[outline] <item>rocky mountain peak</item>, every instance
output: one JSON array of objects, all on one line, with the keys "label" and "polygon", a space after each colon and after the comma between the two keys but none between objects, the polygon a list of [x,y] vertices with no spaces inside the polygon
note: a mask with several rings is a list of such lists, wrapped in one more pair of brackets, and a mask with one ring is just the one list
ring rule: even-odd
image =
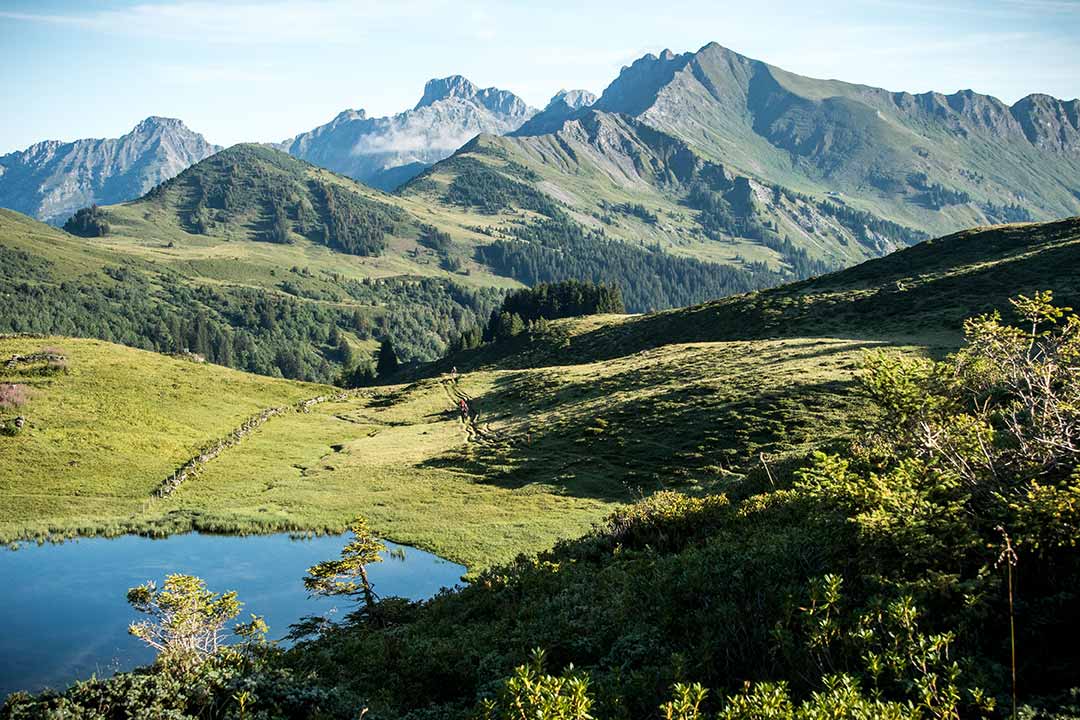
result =
[{"label": "rocky mountain peak", "polygon": [[419,109],[433,104],[438,101],[453,97],[468,99],[474,98],[479,92],[478,88],[466,78],[460,75],[453,75],[443,78],[430,79],[425,85],[423,96],[413,109]]},{"label": "rocky mountain peak", "polygon": [[519,119],[519,123],[536,112],[522,100],[511,92],[492,87],[481,89],[461,75],[454,75],[444,78],[429,80],[425,85],[423,96],[413,110],[416,111],[450,99],[458,99],[472,102],[499,116]]},{"label": "rocky mountain peak", "polygon": [[278,146],[294,156],[389,191],[418,173],[425,167],[446,157],[470,139],[482,133],[505,134],[516,129],[536,112],[513,93],[495,88],[479,88],[461,74],[429,80],[425,85],[423,95],[414,108],[390,116],[369,118],[363,111],[345,110],[329,123],[285,141]]},{"label": "rocky mountain peak", "polygon": [[544,110],[534,115],[519,128],[510,134],[514,136],[534,136],[558,131],[567,121],[576,118],[587,108],[597,101],[597,96],[585,90],[561,90],[551,98]]},{"label": "rocky mountain peak", "polygon": [[656,98],[658,92],[671,81],[676,72],[684,68],[694,56],[693,52],[677,55],[665,49],[660,55],[647,54],[622,69],[619,75],[605,90],[595,105],[600,110],[636,115],[645,110]]},{"label": "rocky mountain peak", "polygon": [[140,122],[129,132],[119,138],[105,139],[81,139],[73,142],[47,141],[36,143],[25,150],[0,157],[0,165],[4,166],[0,184],[0,205],[52,222],[62,222],[77,209],[94,203],[111,204],[137,198],[153,187],[220,149],[187,127],[179,119],[151,116]]},{"label": "rocky mountain peak", "polygon": [[137,124],[133,130],[133,133],[138,134],[150,133],[158,130],[178,130],[191,132],[180,119],[158,116],[149,116]]},{"label": "rocky mountain peak", "polygon": [[1024,134],[1031,143],[1042,149],[1071,154],[1080,154],[1080,99],[1066,101],[1044,94],[1027,95],[1008,109],[1012,115],[1020,125]]},{"label": "rocky mountain peak", "polygon": [[586,90],[580,89],[573,90],[561,90],[552,97],[545,109],[548,110],[565,106],[572,110],[577,110],[592,105],[598,99],[596,95]]}]

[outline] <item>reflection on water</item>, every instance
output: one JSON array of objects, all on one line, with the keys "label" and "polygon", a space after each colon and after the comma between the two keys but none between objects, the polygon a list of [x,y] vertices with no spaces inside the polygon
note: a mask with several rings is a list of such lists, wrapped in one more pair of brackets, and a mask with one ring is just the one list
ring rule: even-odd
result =
[{"label": "reflection on water", "polygon": [[[25,545],[17,551],[0,550],[0,677],[0,699],[16,690],[36,691],[46,687],[60,688],[92,674],[106,675],[150,662],[154,653],[126,633],[128,624],[138,616],[126,602],[126,590],[151,579],[160,585],[167,573],[199,575],[215,593],[235,589],[244,605],[239,621],[248,619],[250,612],[264,616],[270,628],[270,638],[281,638],[292,623],[307,615],[340,615],[352,610],[353,602],[345,598],[309,598],[301,582],[307,568],[320,561],[337,557],[347,538],[340,535],[293,539],[288,535],[229,536],[192,533],[158,540],[135,536],[83,539],[55,545]],[[383,561],[368,570],[379,597],[398,596],[417,599],[429,598],[442,588],[456,585],[466,568],[416,549],[388,543]]]}]

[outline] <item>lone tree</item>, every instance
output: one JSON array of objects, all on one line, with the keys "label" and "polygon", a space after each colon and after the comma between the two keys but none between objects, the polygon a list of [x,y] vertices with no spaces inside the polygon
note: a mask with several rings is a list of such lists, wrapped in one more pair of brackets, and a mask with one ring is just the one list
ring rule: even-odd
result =
[{"label": "lone tree", "polygon": [[63,229],[68,233],[85,237],[102,237],[108,235],[111,229],[106,213],[95,204],[90,207],[80,209],[64,223]]},{"label": "lone tree", "polygon": [[337,595],[362,596],[368,611],[372,611],[376,598],[373,588],[367,574],[367,565],[383,561],[379,553],[385,550],[385,544],[373,536],[364,517],[357,517],[349,527],[355,538],[342,549],[341,559],[322,562],[308,569],[308,576],[304,578],[304,585],[312,594],[330,596]]},{"label": "lone tree", "polygon": [[398,367],[398,359],[392,341],[387,337],[382,340],[378,354],[377,367],[377,373],[380,378],[394,373]]},{"label": "lone tree", "polygon": [[[150,615],[149,619],[129,625],[129,633],[159,651],[158,661],[168,666],[183,670],[192,669],[221,648],[225,640],[224,627],[239,614],[241,606],[234,591],[218,594],[207,589],[204,581],[198,577],[180,574],[167,575],[163,588],[158,589],[152,581],[128,590],[127,600],[137,611]],[[242,638],[249,639],[266,632],[266,626],[261,617],[252,615],[252,623],[238,624],[233,632]]]}]

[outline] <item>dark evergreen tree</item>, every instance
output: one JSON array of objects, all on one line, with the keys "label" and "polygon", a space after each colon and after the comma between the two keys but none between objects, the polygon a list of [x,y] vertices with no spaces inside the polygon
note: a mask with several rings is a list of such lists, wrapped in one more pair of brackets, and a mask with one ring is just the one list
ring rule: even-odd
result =
[{"label": "dark evergreen tree", "polygon": [[355,361],[352,347],[344,336],[340,336],[336,345],[336,355],[339,361],[344,368],[351,368]]},{"label": "dark evergreen tree", "polygon": [[378,353],[378,357],[376,370],[379,378],[381,379],[394,373],[398,368],[398,358],[392,341],[387,337],[382,340]]}]

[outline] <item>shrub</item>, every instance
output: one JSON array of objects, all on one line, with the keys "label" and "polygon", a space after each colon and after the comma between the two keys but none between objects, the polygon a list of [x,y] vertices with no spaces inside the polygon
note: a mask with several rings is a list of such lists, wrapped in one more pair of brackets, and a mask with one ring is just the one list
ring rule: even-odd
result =
[{"label": "shrub", "polygon": [[105,212],[95,204],[88,208],[82,208],[66,221],[63,228],[66,232],[84,237],[102,237],[108,235],[111,229]]},{"label": "shrub", "polygon": [[30,400],[31,392],[27,385],[7,383],[0,383],[0,409],[13,410],[17,409],[25,405]]}]

